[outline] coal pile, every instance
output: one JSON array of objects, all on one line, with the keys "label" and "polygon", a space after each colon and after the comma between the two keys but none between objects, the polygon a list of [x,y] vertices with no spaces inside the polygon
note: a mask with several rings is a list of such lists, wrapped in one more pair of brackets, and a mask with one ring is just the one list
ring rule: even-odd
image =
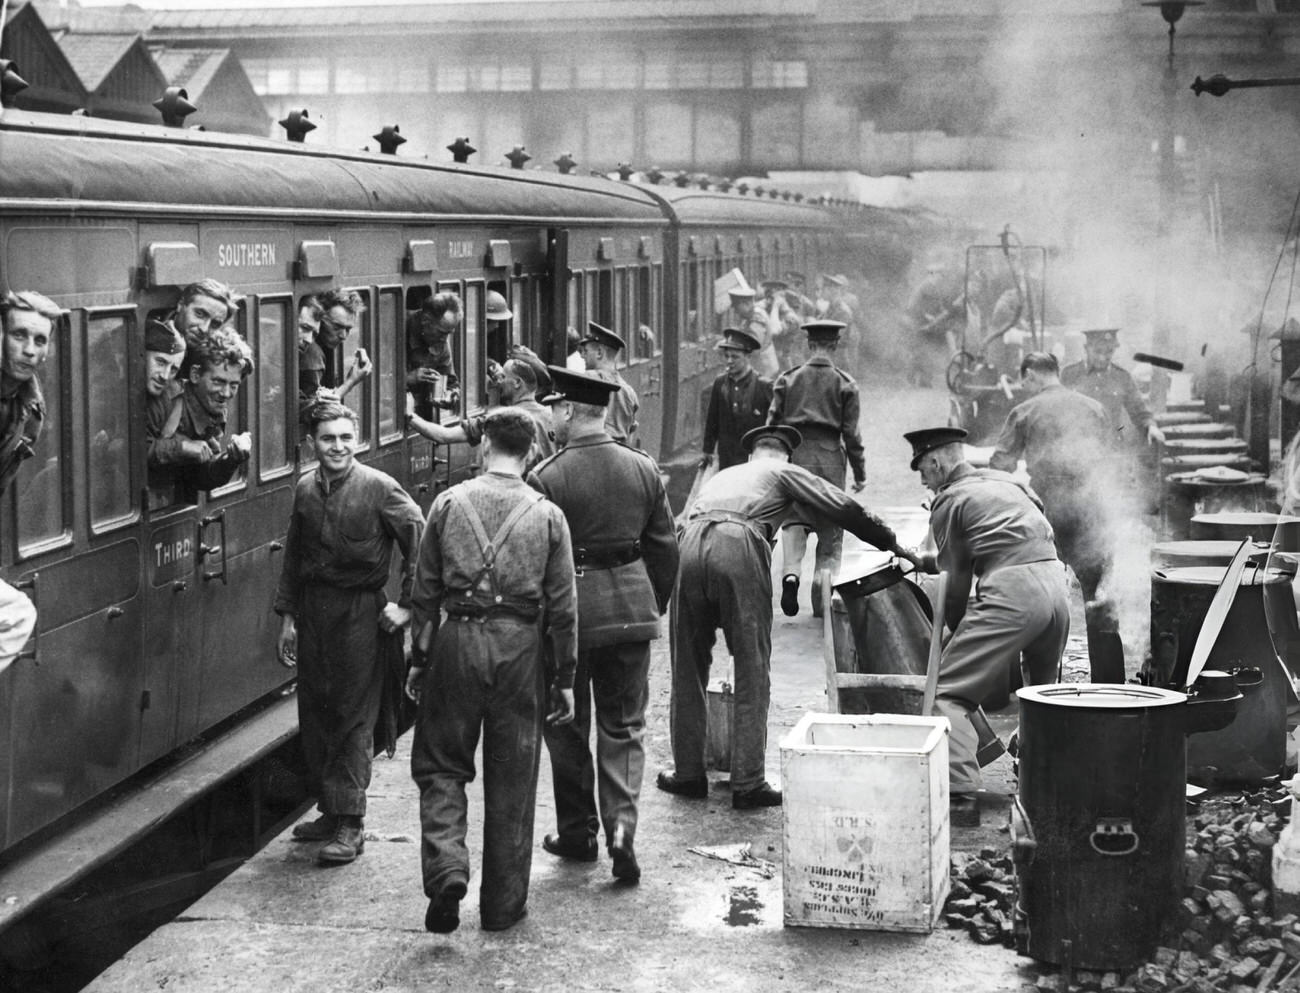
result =
[{"label": "coal pile", "polygon": [[958,852],[951,857],[952,873],[950,894],[944,910],[944,920],[950,928],[965,930],[979,944],[1002,944],[1010,949],[1016,947],[1012,924],[1015,901],[1015,881],[1010,853],[984,847],[977,856]]},{"label": "coal pile", "polygon": [[[1290,814],[1290,794],[1281,786],[1248,793],[1214,795],[1190,810],[1188,817],[1184,896],[1150,961],[1127,973],[1078,971],[1068,976],[1049,966],[1027,990],[1058,991],[1113,991],[1117,993],[1300,993],[1300,915],[1277,911],[1271,887],[1272,849]],[[965,930],[977,942],[1014,948],[1015,879],[1009,852],[987,847],[977,854],[955,853],[952,862],[952,890],[943,915],[948,927]]]}]

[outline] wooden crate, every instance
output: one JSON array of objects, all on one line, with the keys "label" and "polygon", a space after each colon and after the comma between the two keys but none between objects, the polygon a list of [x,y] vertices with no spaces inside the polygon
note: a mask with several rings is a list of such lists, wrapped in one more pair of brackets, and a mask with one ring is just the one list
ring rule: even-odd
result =
[{"label": "wooden crate", "polygon": [[939,918],[949,889],[948,722],[943,718],[896,715],[847,715],[807,713],[781,742],[784,860],[783,885],[785,925],[930,932]]}]

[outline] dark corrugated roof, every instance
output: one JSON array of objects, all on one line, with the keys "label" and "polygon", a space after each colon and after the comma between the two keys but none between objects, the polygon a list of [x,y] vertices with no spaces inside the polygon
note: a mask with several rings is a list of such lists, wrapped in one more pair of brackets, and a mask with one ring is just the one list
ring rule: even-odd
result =
[{"label": "dark corrugated roof", "polygon": [[65,35],[59,39],[59,45],[78,75],[84,87],[91,92],[95,91],[124,57],[140,37],[136,34],[112,34],[76,33]]},{"label": "dark corrugated roof", "polygon": [[0,199],[71,200],[88,209],[99,203],[143,203],[198,213],[226,208],[319,215],[339,210],[357,216],[384,214],[418,217],[516,217],[560,221],[604,220],[660,224],[665,218],[657,202],[638,186],[601,179],[536,172],[403,161],[378,154],[334,154],[274,141],[103,120],[27,113],[11,110],[0,111],[0,156],[6,179]]},{"label": "dark corrugated roof", "polygon": [[35,0],[31,5],[36,8],[51,31],[67,30],[90,33],[118,33],[137,34],[147,30],[153,13],[136,6],[82,8],[74,4],[65,6],[58,0]]},{"label": "dark corrugated roof", "polygon": [[784,226],[799,226],[828,228],[838,223],[834,215],[823,208],[814,205],[766,199],[718,191],[662,186],[648,188],[670,205],[676,217],[685,228],[693,225]]}]

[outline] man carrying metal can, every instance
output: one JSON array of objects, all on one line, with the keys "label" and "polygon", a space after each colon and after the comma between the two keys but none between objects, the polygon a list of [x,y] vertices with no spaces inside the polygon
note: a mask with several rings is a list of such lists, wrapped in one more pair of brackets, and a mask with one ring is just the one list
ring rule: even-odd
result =
[{"label": "man carrying metal can", "polygon": [[970,717],[985,699],[1007,687],[1009,666],[1021,663],[1027,684],[1051,682],[1058,670],[1069,632],[1069,611],[1063,564],[1058,559],[1051,528],[1035,495],[1003,471],[976,469],[966,461],[962,444],[966,431],[944,426],[904,434],[913,449],[911,469],[920,473],[923,484],[934,493],[929,522],[938,552],[925,558],[925,571],[947,573],[946,596],[936,607],[936,624],[943,622],[953,633],[942,652],[933,713],[950,720],[950,809],[953,825],[970,826],[980,823],[976,792],[982,784],[977,758],[978,736]]}]

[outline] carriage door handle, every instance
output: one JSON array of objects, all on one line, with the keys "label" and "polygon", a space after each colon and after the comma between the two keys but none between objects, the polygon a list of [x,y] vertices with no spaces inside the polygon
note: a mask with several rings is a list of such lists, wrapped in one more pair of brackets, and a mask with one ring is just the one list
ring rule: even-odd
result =
[{"label": "carriage door handle", "polygon": [[32,573],[27,577],[14,584],[14,588],[23,591],[29,591],[28,595],[37,614],[37,618],[28,646],[15,657],[20,660],[30,660],[39,665],[38,655],[40,628],[39,589],[38,585],[39,571]]},{"label": "carriage door handle", "polygon": [[[218,570],[201,572],[204,581],[220,580],[223,584],[227,584],[226,525],[224,509],[217,513],[199,520],[198,549],[198,558],[200,566],[208,556],[220,555],[220,565]],[[218,525],[218,545],[205,544],[206,530],[213,525]]]}]

